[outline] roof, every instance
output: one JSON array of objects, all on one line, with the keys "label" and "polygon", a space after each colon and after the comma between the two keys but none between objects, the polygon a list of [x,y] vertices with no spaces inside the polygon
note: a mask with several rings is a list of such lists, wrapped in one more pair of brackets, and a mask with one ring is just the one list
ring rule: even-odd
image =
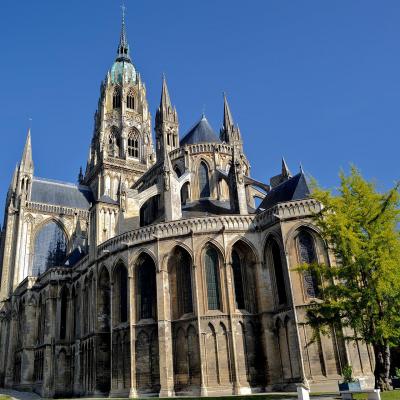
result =
[{"label": "roof", "polygon": [[79,246],[73,250],[67,257],[64,263],[65,266],[73,266],[83,258],[86,254],[83,249]]},{"label": "roof", "polygon": [[100,202],[108,204],[118,205],[119,203],[119,202],[113,199],[109,196],[108,195],[104,195],[99,198],[98,202]]},{"label": "roof", "polygon": [[304,199],[310,196],[310,191],[305,177],[303,173],[301,172],[278,185],[273,188],[266,196],[260,204],[259,209],[267,209],[279,203],[288,201]]},{"label": "roof", "polygon": [[32,186],[31,201],[33,202],[66,207],[83,209],[87,210],[90,208],[90,204],[93,200],[93,196],[90,188],[86,186],[40,178],[33,178]]},{"label": "roof", "polygon": [[221,141],[210,125],[208,121],[204,115],[203,115],[200,121],[192,128],[189,131],[180,141],[181,146],[188,144],[205,143],[220,143]]}]

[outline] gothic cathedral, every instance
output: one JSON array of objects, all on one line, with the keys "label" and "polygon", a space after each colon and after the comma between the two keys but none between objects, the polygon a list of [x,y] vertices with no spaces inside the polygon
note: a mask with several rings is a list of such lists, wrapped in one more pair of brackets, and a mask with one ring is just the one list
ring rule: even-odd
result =
[{"label": "gothic cathedral", "polygon": [[20,162],[16,168],[7,194],[4,223],[0,238],[0,386],[36,392],[45,397],[107,396],[116,397],[246,394],[258,392],[295,390],[297,383],[308,383],[314,391],[335,388],[344,366],[350,363],[356,376],[372,379],[373,354],[362,341],[348,342],[341,326],[333,326],[329,335],[316,337],[305,321],[307,307],[319,296],[317,276],[297,270],[298,264],[319,261],[336,263],[311,220],[320,205],[312,199],[303,171],[292,175],[284,159],[279,174],[273,176],[267,185],[250,177],[250,165],[243,148],[243,138],[224,96],[222,127],[217,135],[204,114],[185,135],[180,135],[178,113],[171,101],[166,80],[162,79],[161,98],[155,117],[155,148],[145,85],[132,60],[123,17],[121,34],[115,61],[102,82],[86,169],[80,172],[77,185],[35,177],[30,132]]}]

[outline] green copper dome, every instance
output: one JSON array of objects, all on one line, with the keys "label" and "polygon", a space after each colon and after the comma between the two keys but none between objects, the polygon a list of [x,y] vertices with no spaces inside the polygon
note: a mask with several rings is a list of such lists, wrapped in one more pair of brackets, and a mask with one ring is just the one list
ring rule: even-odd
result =
[{"label": "green copper dome", "polygon": [[122,61],[115,61],[112,67],[110,72],[111,78],[111,82],[115,84],[115,83],[122,84],[124,78],[124,83],[128,83],[130,82],[135,83],[137,78],[137,73],[133,64],[129,61],[120,60]]},{"label": "green copper dome", "polygon": [[112,83],[116,84],[117,83],[119,84],[126,83],[132,82],[135,83],[137,79],[137,74],[134,66],[131,61],[130,55],[129,46],[127,39],[125,24],[125,7],[123,7],[122,22],[121,33],[119,43],[117,50],[117,56],[116,60],[113,65],[110,72],[111,78]]}]

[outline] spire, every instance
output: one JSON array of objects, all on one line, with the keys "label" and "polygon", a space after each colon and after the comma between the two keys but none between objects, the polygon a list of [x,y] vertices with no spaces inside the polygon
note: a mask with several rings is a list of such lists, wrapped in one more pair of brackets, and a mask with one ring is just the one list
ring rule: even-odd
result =
[{"label": "spire", "polygon": [[172,105],[170,99],[169,93],[166,80],[165,74],[163,74],[162,81],[162,90],[160,102],[160,110],[162,111],[166,111],[169,109],[173,110],[172,109]]},{"label": "spire", "polygon": [[29,128],[26,141],[24,149],[20,166],[21,170],[23,170],[27,172],[31,172],[33,169],[32,151],[31,140],[31,132]]},{"label": "spire", "polygon": [[224,108],[223,125],[220,131],[220,139],[224,142],[232,144],[236,141],[241,142],[241,136],[240,132],[239,127],[234,125],[232,114],[228,103],[227,98],[225,93],[223,93],[224,103]]},{"label": "spire", "polygon": [[81,165],[78,177],[78,183],[81,184],[82,184],[83,180],[84,179],[82,166]]},{"label": "spire", "polygon": [[117,57],[116,61],[122,61],[131,62],[131,61],[129,53],[129,45],[127,39],[125,23],[125,12],[126,8],[123,4],[122,9],[122,21],[120,38],[117,53]]},{"label": "spire", "polygon": [[233,129],[234,124],[232,115],[230,109],[225,92],[223,95],[224,99],[224,112],[223,129],[227,132]]},{"label": "spire", "polygon": [[282,177],[287,178],[291,177],[292,176],[287,164],[283,156],[282,158]]},{"label": "spire", "polygon": [[159,108],[156,113],[156,124],[165,122],[166,121],[177,123],[178,122],[178,118],[176,110],[172,105],[170,97],[166,80],[165,74],[163,74],[162,79],[162,89]]}]

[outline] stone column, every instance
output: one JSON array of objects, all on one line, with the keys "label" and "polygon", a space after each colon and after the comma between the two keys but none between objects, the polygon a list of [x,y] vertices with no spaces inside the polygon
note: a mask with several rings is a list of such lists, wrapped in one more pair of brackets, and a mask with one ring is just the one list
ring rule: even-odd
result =
[{"label": "stone column", "polygon": [[160,393],[160,397],[171,397],[175,395],[174,390],[173,352],[171,321],[170,310],[169,285],[168,275],[167,271],[160,269],[157,273],[157,302],[159,353],[160,379],[161,388]]},{"label": "stone column", "polygon": [[233,284],[232,267],[230,262],[224,262],[224,268],[226,284],[227,304],[228,308],[230,329],[231,337],[231,346],[232,362],[233,374],[234,394],[238,395],[249,394],[251,393],[251,390],[246,383],[246,385],[242,385],[239,376],[238,359],[236,345],[236,340],[237,336],[236,327],[233,321],[232,315],[236,309],[234,293]]},{"label": "stone column", "polygon": [[25,312],[25,325],[24,329],[25,337],[25,346],[22,357],[22,366],[21,385],[32,385],[34,382],[34,358],[35,350],[34,350],[36,339],[37,326],[36,321],[36,307],[35,302],[31,301],[26,304],[24,312]]},{"label": "stone column", "polygon": [[11,315],[10,328],[8,346],[8,357],[6,361],[5,380],[5,387],[10,389],[13,385],[13,381],[14,361],[17,331],[18,327],[18,316],[17,311],[13,310]]},{"label": "stone column", "polygon": [[43,372],[42,395],[44,397],[53,397],[55,393],[55,369],[56,365],[55,356],[55,342],[57,322],[56,319],[57,299],[56,294],[57,287],[51,286],[49,290],[48,297],[46,300],[46,319],[44,341],[46,345],[44,351],[44,367]]},{"label": "stone column", "polygon": [[129,254],[128,252],[129,290],[129,306],[130,338],[130,349],[131,355],[130,376],[131,380],[129,398],[137,398],[138,396],[137,392],[136,369],[136,331],[135,326],[137,321],[136,302],[135,268],[133,265],[132,269],[129,263]]},{"label": "stone column", "polygon": [[206,360],[204,348],[204,338],[205,334],[202,333],[201,324],[201,320],[200,315],[201,311],[199,293],[199,282],[201,282],[201,277],[198,276],[199,270],[196,265],[193,265],[193,274],[192,283],[194,283],[195,294],[195,298],[194,311],[197,317],[198,341],[200,360],[200,394],[202,397],[208,395],[207,386],[206,388],[205,379],[206,374],[205,370]]}]

